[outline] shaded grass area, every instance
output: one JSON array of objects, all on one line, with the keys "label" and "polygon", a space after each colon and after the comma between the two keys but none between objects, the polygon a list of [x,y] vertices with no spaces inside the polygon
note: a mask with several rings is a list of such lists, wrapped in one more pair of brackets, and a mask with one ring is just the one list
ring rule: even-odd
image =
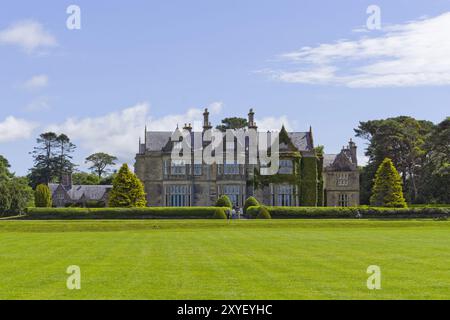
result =
[{"label": "shaded grass area", "polygon": [[[0,221],[0,299],[421,299],[450,299],[450,222],[425,220],[409,221],[340,220],[290,220],[240,221],[202,220],[46,221]],[[66,267],[77,264],[81,269],[81,291],[71,291],[66,288]],[[369,291],[366,286],[368,265],[379,265],[382,272],[382,290]]]}]

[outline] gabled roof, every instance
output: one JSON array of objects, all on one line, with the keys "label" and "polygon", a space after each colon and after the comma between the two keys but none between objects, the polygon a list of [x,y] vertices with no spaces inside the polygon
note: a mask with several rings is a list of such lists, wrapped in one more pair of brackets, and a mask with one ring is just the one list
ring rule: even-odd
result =
[{"label": "gabled roof", "polygon": [[[104,194],[108,192],[112,189],[112,185],[74,185],[69,189],[64,189],[67,194],[72,201],[79,201],[83,196],[89,200],[101,200],[106,195]],[[58,188],[59,186],[63,187],[59,184],[48,184],[53,196],[53,194]]]},{"label": "gabled roof", "polygon": [[325,169],[325,170],[334,171],[352,171],[356,169],[357,165],[352,162],[351,154],[346,150],[342,150],[339,154],[325,154],[324,156],[323,165]]}]

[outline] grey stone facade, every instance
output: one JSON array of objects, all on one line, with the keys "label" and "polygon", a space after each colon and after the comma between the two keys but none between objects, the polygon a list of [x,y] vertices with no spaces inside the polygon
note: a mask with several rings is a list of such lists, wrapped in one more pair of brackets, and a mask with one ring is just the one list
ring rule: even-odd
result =
[{"label": "grey stone facade", "polygon": [[[319,172],[323,172],[323,176],[325,196],[323,202],[318,196],[315,205],[344,206],[357,205],[359,201],[359,177],[356,158],[356,146],[352,145],[348,150],[344,150],[338,155],[325,155],[323,160],[317,156],[314,148],[312,130],[305,132],[286,132],[288,139],[280,144],[280,170],[276,181],[263,185],[255,185],[255,173],[260,169],[260,165],[244,164],[227,164],[197,165],[193,162],[184,164],[171,162],[172,149],[177,141],[170,140],[174,132],[158,132],[146,130],[144,143],[139,142],[139,151],[136,156],[135,169],[136,174],[144,184],[149,206],[213,206],[220,195],[228,195],[235,205],[242,207],[246,198],[253,195],[261,202],[267,205],[291,206],[312,205],[311,203],[302,203],[302,192],[308,192],[305,188],[306,184],[301,185],[301,177],[305,173],[300,173],[295,163],[295,159],[291,159],[291,154],[299,154],[303,158],[310,158],[317,159],[317,163],[324,164]],[[206,109],[204,115],[202,132],[192,132],[191,125],[185,126],[184,130],[189,130],[192,142],[197,139],[204,148],[208,144],[203,141],[203,132],[211,128],[208,110]],[[250,109],[248,130],[257,130],[253,111]],[[311,188],[316,189],[321,179],[316,175]],[[348,182],[342,183],[341,173],[348,176]],[[339,201],[345,193],[347,201]],[[245,155],[248,159],[247,147]]]}]

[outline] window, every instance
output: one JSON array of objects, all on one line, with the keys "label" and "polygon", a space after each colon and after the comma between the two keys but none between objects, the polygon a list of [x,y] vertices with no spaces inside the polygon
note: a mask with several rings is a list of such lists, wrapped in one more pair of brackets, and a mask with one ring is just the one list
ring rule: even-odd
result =
[{"label": "window", "polygon": [[174,175],[182,175],[186,174],[186,165],[185,161],[181,160],[173,160],[171,164],[171,174]]},{"label": "window", "polygon": [[291,206],[295,204],[293,200],[294,200],[294,186],[290,185],[279,185],[277,188],[277,205],[280,206]]},{"label": "window", "polygon": [[164,160],[163,165],[164,175],[168,175],[169,173],[169,160]]},{"label": "window", "polygon": [[223,166],[223,174],[228,175],[237,175],[239,174],[239,170],[240,168],[239,164],[234,163],[230,164],[231,163],[225,163]]},{"label": "window", "polygon": [[234,207],[239,205],[240,185],[225,185],[227,186],[223,186],[223,195],[225,195],[229,197]]},{"label": "window", "polygon": [[293,161],[291,160],[280,160],[279,163],[279,169],[278,173],[281,174],[292,174],[293,172]]},{"label": "window", "polygon": [[186,185],[172,185],[166,187],[166,206],[176,207],[189,206],[190,206],[190,186]]},{"label": "window", "polygon": [[60,192],[56,193],[56,199],[59,200],[64,200],[65,198],[64,193]]},{"label": "window", "polygon": [[337,176],[337,185],[340,186],[348,186],[349,182],[349,174],[347,173],[338,173]]},{"label": "window", "polygon": [[199,176],[202,175],[202,164],[194,164],[194,174],[195,176]]},{"label": "window", "polygon": [[348,194],[339,194],[338,199],[338,206],[343,207],[348,207],[349,205],[349,199]]}]

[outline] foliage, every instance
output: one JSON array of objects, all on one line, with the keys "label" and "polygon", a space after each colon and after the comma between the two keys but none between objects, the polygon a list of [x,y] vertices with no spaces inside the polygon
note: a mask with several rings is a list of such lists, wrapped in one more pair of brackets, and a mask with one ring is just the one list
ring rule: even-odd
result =
[{"label": "foliage", "polygon": [[73,174],[72,175],[72,183],[75,185],[98,185],[100,184],[100,180],[98,176],[96,174],[92,174],[83,172],[78,172]]},{"label": "foliage", "polygon": [[214,211],[214,215],[213,218],[216,219],[227,219],[227,216],[224,209],[220,208],[218,208]]},{"label": "foliage", "polygon": [[230,118],[226,118],[222,120],[222,124],[217,126],[216,129],[220,130],[220,131],[224,132],[228,129],[239,129],[244,128],[248,126],[248,122],[247,119],[243,118],[236,117],[232,117]]},{"label": "foliage", "polygon": [[36,187],[35,194],[35,206],[41,208],[47,208],[52,207],[52,201],[51,192],[48,186],[43,184],[41,184]]},{"label": "foliage", "polygon": [[271,216],[269,212],[266,207],[262,206],[260,208],[259,206],[259,211],[257,217],[255,218],[260,219],[271,219]]},{"label": "foliage", "polygon": [[117,175],[114,179],[113,184],[113,188],[110,193],[109,198],[109,207],[145,207],[147,203],[146,196],[143,185],[136,175],[130,171],[127,164],[123,164]]},{"label": "foliage", "polygon": [[302,157],[301,162],[301,184],[300,195],[301,193],[300,204],[303,206],[316,206],[318,201],[317,186],[318,182],[317,179],[318,175],[317,166],[317,157]]},{"label": "foliage", "polygon": [[386,158],[381,164],[378,169],[375,176],[374,185],[370,202],[372,206],[391,207],[406,207],[406,202],[403,196],[402,185],[401,177],[390,159]]},{"label": "foliage", "polygon": [[111,166],[115,165],[117,160],[118,160],[117,157],[105,153],[99,152],[101,153],[96,153],[91,155],[85,159],[85,163],[90,163],[91,165],[89,169],[93,172],[96,173],[99,179],[100,180],[104,174],[108,172],[108,167]]},{"label": "foliage", "polygon": [[31,208],[27,209],[25,219],[38,220],[56,220],[97,219],[211,219],[216,218],[217,211],[224,211],[224,209],[215,207],[143,207],[139,208],[135,207],[131,208],[80,208],[73,207],[69,208]]},{"label": "foliage", "polygon": [[86,201],[85,206],[87,208],[104,208],[106,207],[106,203],[104,201],[94,200],[88,200],[90,201]]},{"label": "foliage", "polygon": [[[391,219],[393,218],[404,219],[433,218],[446,217],[450,216],[450,207],[430,207],[408,208],[364,207],[272,207],[265,207],[269,212],[273,219],[343,219],[364,218]],[[260,207],[249,207],[246,214],[255,219],[259,213]]]},{"label": "foliage", "polygon": [[33,204],[33,191],[28,185],[28,179],[21,177],[15,177],[9,170],[10,166],[8,160],[2,156],[0,156],[0,216],[20,214],[24,212],[25,209]]},{"label": "foliage", "polygon": [[254,206],[258,206],[260,205],[258,201],[255,197],[251,196],[252,197],[247,198],[244,204],[243,213],[245,214],[248,208]]},{"label": "foliage", "polygon": [[225,207],[232,208],[233,206],[233,205],[229,197],[225,195],[221,195],[217,200],[215,206],[218,207]]},{"label": "foliage", "polygon": [[12,175],[9,171],[10,165],[8,160],[1,155],[0,156],[0,181],[2,181],[12,177]]},{"label": "foliage", "polygon": [[425,146],[426,151],[426,155],[422,172],[419,183],[420,194],[417,203],[450,203],[450,126],[450,116],[437,125],[431,134]]},{"label": "foliage", "polygon": [[100,180],[100,185],[112,185],[114,180],[117,175],[116,171],[115,173],[109,175],[105,177]]},{"label": "foliage", "polygon": [[420,193],[417,179],[420,174],[426,152],[425,147],[425,142],[432,131],[434,126],[431,122],[417,120],[413,118],[404,116],[400,117],[360,122],[359,127],[355,130],[356,136],[367,140],[369,144],[365,154],[370,158],[368,164],[369,168],[364,172],[367,176],[361,186],[366,189],[361,194],[366,197],[361,199],[363,203],[367,203],[367,194],[370,189],[370,181],[372,181],[376,170],[385,158],[390,158],[401,175],[408,199],[414,202]]},{"label": "foliage", "polygon": [[76,147],[65,134],[58,135],[53,132],[47,132],[42,134],[36,139],[37,145],[31,153],[33,157],[34,167],[30,169],[29,179],[32,186],[35,187],[39,184],[48,184],[57,180],[61,181],[63,173],[71,173],[75,166],[72,162],[72,154]]}]

